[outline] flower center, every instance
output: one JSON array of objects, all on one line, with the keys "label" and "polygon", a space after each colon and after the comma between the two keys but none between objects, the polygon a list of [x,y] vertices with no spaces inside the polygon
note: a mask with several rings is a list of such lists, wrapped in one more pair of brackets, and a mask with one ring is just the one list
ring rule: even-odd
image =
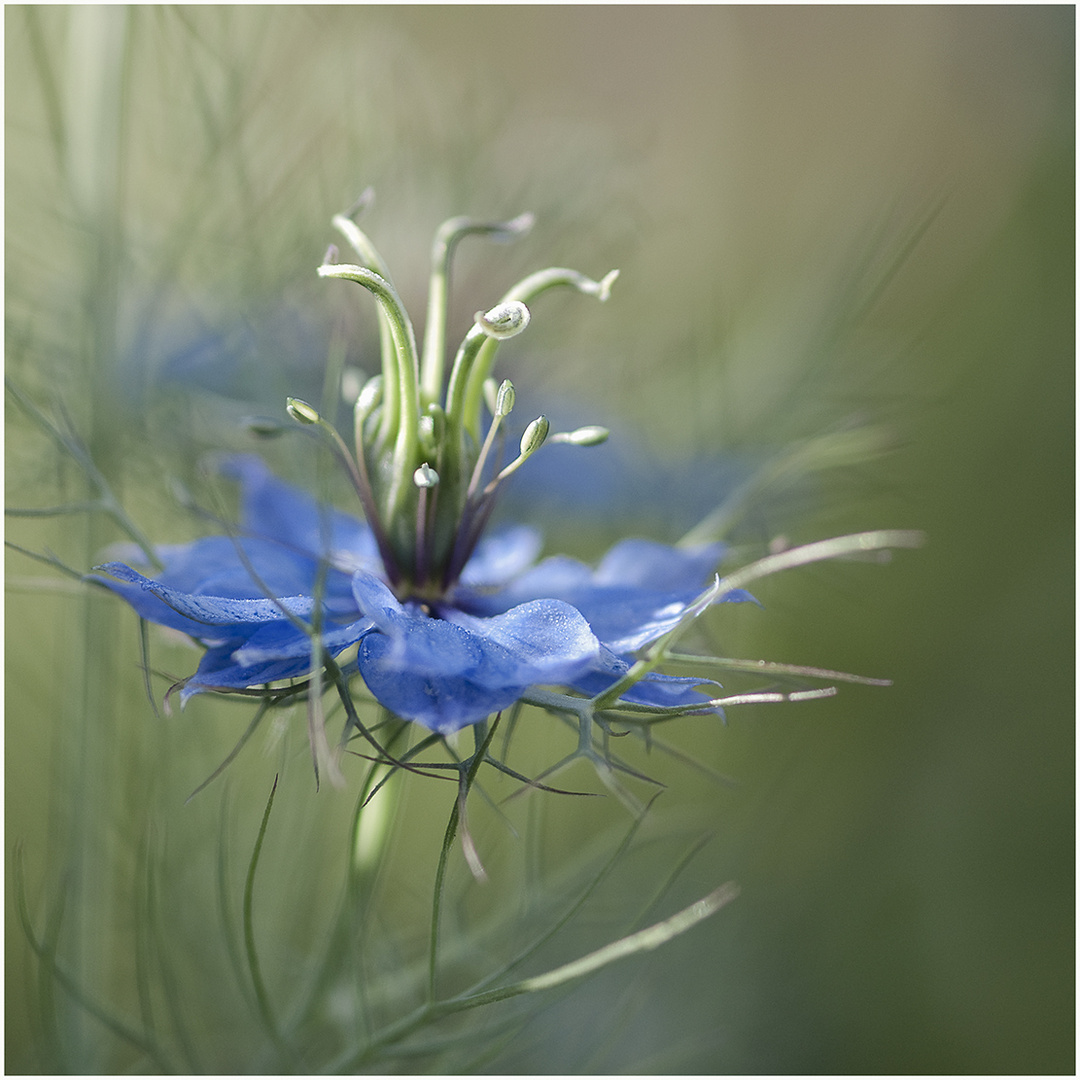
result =
[{"label": "flower center", "polygon": [[[338,264],[334,247],[318,270],[319,276],[351,280],[367,288],[378,304],[382,371],[362,385],[354,400],[354,450],[308,403],[289,398],[288,410],[296,421],[319,428],[346,466],[380,551],[387,581],[400,600],[412,599],[426,605],[441,600],[459,577],[487,525],[500,485],[546,442],[600,443],[608,436],[605,428],[591,427],[549,435],[549,421],[540,415],[526,427],[517,456],[502,468],[496,464],[506,439],[501,425],[515,405],[514,386],[506,379],[498,387],[490,374],[499,343],[524,331],[531,318],[527,303],[552,287],[569,286],[605,301],[618,271],[612,271],[598,282],[570,269],[553,268],[532,274],[509,290],[497,305],[477,315],[456,354],[444,386],[446,319],[452,254],[459,240],[472,233],[509,240],[531,228],[531,214],[501,223],[486,223],[453,218],[437,230],[431,253],[431,276],[423,354],[418,355],[413,327],[381,256],[353,218],[370,201],[367,193],[353,211],[332,220],[360,259],[360,264]],[[485,404],[492,418],[482,439],[481,418]]]}]

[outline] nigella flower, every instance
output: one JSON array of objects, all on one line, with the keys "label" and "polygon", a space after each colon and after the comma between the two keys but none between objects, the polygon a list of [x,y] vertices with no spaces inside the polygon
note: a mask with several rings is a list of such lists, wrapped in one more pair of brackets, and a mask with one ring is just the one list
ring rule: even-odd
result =
[{"label": "nigella flower", "polygon": [[[356,645],[354,667],[375,699],[393,714],[444,735],[487,719],[538,688],[555,688],[586,699],[606,695],[635,708],[674,711],[707,711],[712,699],[697,689],[709,680],[632,667],[637,653],[676,627],[700,597],[724,550],[716,543],[680,548],[642,540],[623,540],[593,568],[563,556],[536,561],[542,544],[537,531],[520,525],[484,534],[499,489],[547,441],[589,446],[605,440],[607,431],[593,426],[552,435],[543,415],[528,424],[517,455],[504,466],[502,423],[516,404],[509,380],[496,387],[490,375],[498,341],[522,332],[531,317],[526,303],[551,287],[568,286],[605,300],[615,272],[597,282],[569,269],[554,268],[529,276],[486,313],[478,313],[454,360],[444,391],[444,327],[451,251],[470,232],[509,237],[530,227],[528,216],[497,225],[452,218],[437,232],[423,355],[418,356],[412,327],[381,258],[350,215],[333,219],[362,261],[359,265],[323,264],[320,275],[359,282],[379,301],[383,370],[361,389],[354,404],[354,451],[308,403],[290,398],[289,415],[325,439],[349,473],[364,519],[330,509],[274,477],[257,458],[227,459],[222,470],[241,484],[241,521],[236,532],[143,553],[130,548],[102,567],[111,577],[94,579],[124,597],[142,618],[188,634],[206,649],[197,670],[180,688],[182,702],[198,692],[248,690],[302,677]],[[745,600],[749,594],[736,588],[712,599]],[[484,403],[491,419],[480,434]]]}]

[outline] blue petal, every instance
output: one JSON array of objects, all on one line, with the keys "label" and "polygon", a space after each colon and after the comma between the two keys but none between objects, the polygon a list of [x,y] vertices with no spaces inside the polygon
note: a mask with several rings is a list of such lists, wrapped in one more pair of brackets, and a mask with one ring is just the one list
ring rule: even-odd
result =
[{"label": "blue petal", "polygon": [[517,685],[493,689],[478,686],[464,675],[427,676],[414,671],[403,672],[397,662],[386,659],[395,646],[385,636],[372,634],[363,639],[357,659],[359,668],[369,689],[379,702],[397,716],[417,722],[437,733],[449,734],[476,723],[513,704],[525,688]]},{"label": "blue petal", "polygon": [[[100,567],[121,580],[138,586],[138,591],[117,589],[143,617],[158,622],[164,621],[160,616],[170,611],[172,615],[164,625],[175,625],[175,616],[180,616],[184,622],[178,628],[190,631],[188,627],[194,625],[199,633],[206,633],[208,627],[219,628],[241,627],[273,621],[286,620],[290,615],[301,619],[308,618],[315,607],[311,597],[299,595],[270,599],[264,598],[242,598],[197,594],[176,589],[159,581],[147,578],[121,563],[113,562]],[[143,594],[149,594],[153,599],[148,601]],[[104,584],[113,587],[112,583],[103,580]]]},{"label": "blue petal", "polygon": [[589,621],[600,640],[612,651],[620,654],[634,652],[671,630],[678,622],[689,605],[700,592],[671,594],[611,586],[593,586],[578,591],[572,600]]},{"label": "blue petal", "polygon": [[685,549],[643,539],[627,539],[615,544],[604,556],[598,566],[594,578],[595,584],[632,585],[653,590],[679,590],[696,588],[700,591],[702,585],[716,569],[726,549],[724,544],[716,543]]},{"label": "blue petal", "polygon": [[567,556],[557,555],[549,557],[510,583],[509,587],[515,594],[530,598],[537,598],[547,595],[556,595],[591,583],[593,579],[593,572],[587,564]]},{"label": "blue petal", "polygon": [[593,583],[588,569],[582,566],[583,574],[577,574],[569,559],[548,559],[505,589],[493,595],[462,598],[461,604],[479,612],[493,613],[525,601],[536,595],[563,600],[581,612],[600,641],[615,653],[632,652],[655,639],[673,627],[687,607],[703,590],[683,590],[675,593],[661,592],[630,586],[626,587]]},{"label": "blue petal", "polygon": [[542,544],[540,533],[536,529],[526,526],[514,526],[502,529],[482,538],[465,566],[460,578],[464,585],[487,586],[502,585],[531,565],[539,554]]},{"label": "blue petal", "polygon": [[[153,578],[178,591],[195,595],[256,599],[272,596],[312,595],[319,567],[313,558],[270,540],[249,538],[237,539],[219,536],[200,539],[190,544],[158,547],[155,552],[165,568]],[[339,569],[331,569],[324,574],[322,598],[329,610],[343,617],[356,616],[350,585],[352,570],[345,574]],[[142,553],[128,545],[118,545],[109,550],[117,557],[146,569]]]},{"label": "blue petal", "polygon": [[[289,623],[270,623],[260,627],[246,639],[243,645],[234,652],[234,659],[241,665],[251,666],[272,661],[303,660],[306,667],[310,667],[311,643],[310,636]],[[374,626],[370,619],[362,618],[350,624],[324,629],[319,636],[323,650],[332,657],[336,655],[359,640]]]},{"label": "blue petal", "polygon": [[593,571],[584,562],[565,556],[558,555],[546,558],[542,562],[509,581],[503,588],[495,591],[478,587],[471,587],[464,577],[451,594],[452,601],[460,610],[479,615],[491,615],[501,613],[516,605],[533,599],[550,598],[567,599],[576,590],[590,583]]},{"label": "blue petal", "polygon": [[571,607],[556,600],[537,600],[491,618],[472,617],[452,608],[440,609],[445,618],[435,618],[416,604],[401,605],[380,580],[360,572],[353,578],[357,603],[380,631],[363,637],[356,661],[368,687],[380,702],[397,715],[420,723],[443,735],[482,720],[514,703],[531,685],[570,683],[595,663],[601,647],[582,616]]},{"label": "blue petal", "polygon": [[217,690],[221,691],[238,690],[286,679],[307,675],[310,670],[310,660],[270,660],[256,664],[240,664],[234,658],[234,650],[231,644],[208,649],[202,659],[195,674],[187,680],[180,692],[181,705],[185,704],[190,697],[198,693]]},{"label": "blue petal", "polygon": [[[714,680],[691,676],[670,676],[657,671],[652,671],[619,696],[620,701],[643,705],[666,707],[704,707],[710,699],[695,688],[707,685],[720,688],[720,684]],[[571,683],[571,688],[593,698],[605,691],[630,670],[632,659],[615,655],[603,647],[596,662],[589,671]],[[723,713],[718,708],[709,711]]]},{"label": "blue petal", "polygon": [[600,643],[587,622],[575,608],[559,600],[545,599],[525,603],[493,618],[479,618],[452,610],[445,611],[445,618],[483,639],[486,643],[500,646],[515,659],[519,676],[527,676],[523,685],[566,684],[594,663],[600,652]]},{"label": "blue petal", "polygon": [[[705,684],[719,685],[710,680],[694,677],[672,676],[657,672],[650,672],[647,676],[621,695],[619,700],[635,704],[663,707],[698,707],[704,710],[711,698],[700,692],[696,688]],[[592,672],[573,682],[573,688],[591,697],[598,695],[611,686],[616,680],[609,675],[597,672]],[[719,711],[714,708],[707,711]]]},{"label": "blue petal", "polygon": [[[211,690],[240,689],[308,675],[311,669],[311,644],[309,636],[286,621],[261,625],[238,649],[234,642],[216,646],[205,653],[194,676],[188,680],[181,692],[181,704],[196,693]],[[335,656],[361,638],[371,627],[370,620],[363,619],[348,626],[331,629],[321,635],[322,645],[331,656]]]},{"label": "blue petal", "polygon": [[[309,619],[315,608],[313,599],[302,595],[272,599],[205,595],[180,591],[160,581],[149,579],[119,562],[102,567],[119,580],[96,579],[123,596],[142,617],[187,633],[208,647],[196,672],[181,691],[182,704],[193,694],[210,689],[238,689],[308,674],[311,666],[311,643],[308,633],[285,616],[286,611],[300,620]],[[371,628],[370,620],[361,619],[346,626],[331,626],[321,635],[324,648],[332,657],[354,643]]]},{"label": "blue petal", "polygon": [[246,530],[255,535],[265,537],[313,557],[326,553],[350,572],[361,568],[381,573],[382,565],[373,533],[365,523],[317,501],[304,491],[277,479],[260,459],[252,456],[236,456],[224,460],[220,467],[221,473],[241,482],[242,521]]},{"label": "blue petal", "polygon": [[[682,549],[643,540],[626,540],[612,547],[595,572],[576,560],[560,556],[546,559],[496,593],[463,592],[458,599],[462,606],[479,614],[491,614],[540,596],[561,599],[580,611],[602,643],[617,654],[634,652],[673,628],[686,609],[704,590],[706,580],[724,549],[719,543],[692,549]],[[739,590],[723,597],[724,601],[753,600],[749,593]]]}]

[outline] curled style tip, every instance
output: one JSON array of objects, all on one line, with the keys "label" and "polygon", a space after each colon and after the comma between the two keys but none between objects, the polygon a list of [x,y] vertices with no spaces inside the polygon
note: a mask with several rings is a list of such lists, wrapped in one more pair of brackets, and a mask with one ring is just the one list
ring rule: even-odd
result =
[{"label": "curled style tip", "polygon": [[506,340],[519,334],[528,326],[531,316],[528,308],[523,302],[512,300],[498,304],[487,312],[477,312],[474,318],[475,323],[490,337],[500,340]]}]

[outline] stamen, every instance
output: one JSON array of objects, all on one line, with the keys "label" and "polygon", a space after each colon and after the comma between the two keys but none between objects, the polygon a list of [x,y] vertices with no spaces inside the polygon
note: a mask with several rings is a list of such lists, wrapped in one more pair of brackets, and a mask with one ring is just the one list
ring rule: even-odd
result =
[{"label": "stamen", "polygon": [[591,446],[598,445],[606,441],[610,433],[608,429],[600,426],[591,425],[582,427],[570,432],[560,432],[550,435],[547,441],[552,444],[561,443],[579,446]]},{"label": "stamen", "polygon": [[497,417],[502,418],[509,414],[512,410],[516,401],[516,393],[510,380],[505,378],[499,387],[496,397],[494,413]]},{"label": "stamen", "polygon": [[514,472],[543,445],[547,437],[549,428],[549,422],[545,416],[541,415],[529,424],[524,433],[521,440],[519,456],[502,469],[484,490],[484,495],[488,496],[495,490],[496,486]]},{"label": "stamen", "polygon": [[413,478],[415,484],[421,491],[436,486],[439,481],[438,473],[425,462],[414,471]]},{"label": "stamen", "polygon": [[502,421],[512,410],[515,404],[516,394],[512,383],[507,379],[502,382],[497,393],[493,413],[493,419],[478,457],[466,493],[466,503],[472,498],[478,486],[497,431]]},{"label": "stamen", "polygon": [[427,579],[429,571],[429,537],[431,512],[429,508],[429,502],[434,506],[434,496],[429,501],[429,491],[437,487],[439,480],[438,473],[425,462],[413,472],[413,481],[419,490],[418,497],[416,527],[415,584],[422,585]]},{"label": "stamen", "polygon": [[[454,399],[448,396],[448,413],[479,441],[480,410],[484,382],[490,375],[497,345],[496,340],[480,342],[476,355],[468,358],[467,370],[459,373],[458,364],[462,357],[461,351],[451,374],[451,388],[458,379],[463,383],[458,389],[458,396]],[[602,302],[607,300],[613,283],[618,276],[618,270],[612,270],[598,282],[574,270],[556,267],[529,275],[505,294],[501,303],[516,301],[529,304],[536,296],[554,287],[570,286],[585,294],[594,296]]]},{"label": "stamen", "polygon": [[520,457],[522,461],[539,449],[546,439],[549,429],[549,422],[543,414],[530,423],[523,434],[520,444]]},{"label": "stamen", "polygon": [[318,425],[322,420],[320,414],[309,404],[300,399],[288,398],[286,405],[287,413],[296,421],[304,425]]},{"label": "stamen", "polygon": [[355,458],[350,454],[348,448],[334,427],[327,422],[313,406],[299,398],[288,398],[286,404],[287,413],[300,424],[314,427],[329,440],[332,448],[346,467],[369,525],[375,537],[387,576],[392,582],[396,582],[400,575],[378,512],[366,467],[362,443]]},{"label": "stamen", "polygon": [[445,584],[455,580],[470,556],[489,520],[495,503],[494,494],[499,484],[514,472],[545,443],[549,429],[549,422],[543,414],[531,422],[522,436],[519,456],[496,474],[478,496],[476,492],[484,463],[492,445],[497,427],[505,414],[514,405],[513,385],[504,379],[497,401],[496,412],[472,477],[455,534],[453,548],[444,578]]}]

